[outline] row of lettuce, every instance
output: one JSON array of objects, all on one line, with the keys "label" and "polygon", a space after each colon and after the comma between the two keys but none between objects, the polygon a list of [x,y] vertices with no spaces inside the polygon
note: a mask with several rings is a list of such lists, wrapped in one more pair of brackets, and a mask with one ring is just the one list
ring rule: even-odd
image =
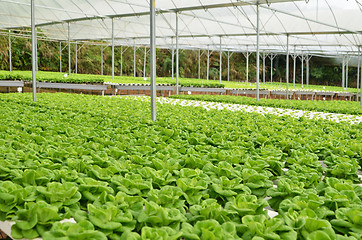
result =
[{"label": "row of lettuce", "polygon": [[[107,82],[119,84],[150,84],[150,78],[127,76],[114,76],[114,79],[109,75],[74,74],[69,75],[66,73],[43,71],[39,71],[36,78],[40,81],[68,83],[102,83]],[[179,85],[184,86],[202,87],[221,88],[225,87],[232,89],[256,89],[255,79],[251,82],[240,81],[240,82],[227,81],[211,80],[191,78],[179,78]],[[351,88],[345,89],[337,86],[305,85],[296,84],[294,88],[289,85],[289,90],[316,91],[346,92],[357,93],[357,88]],[[32,81],[32,71],[0,71],[0,80],[17,80]],[[287,86],[285,82],[276,82],[270,83],[260,83],[260,89],[279,90],[285,90]],[[161,84],[167,84],[176,85],[176,77],[158,77],[156,81]]]},{"label": "row of lettuce", "polygon": [[[338,124],[329,122],[212,110],[208,111],[199,108],[159,105],[158,122],[151,122],[148,103],[135,100],[94,96],[44,93],[38,95],[38,102],[32,102],[30,94],[5,94],[0,99],[0,144],[0,220],[16,221],[11,236],[17,239],[41,237],[45,240],[56,239],[218,239],[362,239],[362,189],[358,175],[362,162],[362,134],[361,125]],[[278,212],[278,216],[270,219],[267,208]],[[61,220],[74,218],[75,222],[62,223]]]},{"label": "row of lettuce", "polygon": [[[68,75],[67,73],[49,72],[43,72],[39,71],[36,76],[38,81],[45,82],[68,83],[81,83],[96,84],[94,83],[102,84],[106,82],[110,82],[124,84],[150,84],[150,80],[145,80],[139,77],[135,77],[123,76],[124,77],[116,76],[114,81],[111,76],[101,75],[79,74],[74,74]],[[32,81],[32,72],[28,71],[0,71],[0,80],[15,80]],[[186,87],[190,86],[197,87],[201,87],[222,88],[226,85],[214,82],[200,81],[193,79],[183,79],[179,85]],[[176,80],[171,78],[160,78],[157,82],[164,84],[176,85]]]},{"label": "row of lettuce", "polygon": [[172,95],[170,98],[202,101],[213,102],[220,102],[224,103],[237,104],[268,107],[288,109],[294,109],[312,111],[320,112],[337,113],[355,115],[362,115],[362,108],[359,102],[347,101],[305,101],[293,100],[271,99],[267,99],[261,98],[258,102],[256,99],[252,98],[236,96],[222,95]]}]

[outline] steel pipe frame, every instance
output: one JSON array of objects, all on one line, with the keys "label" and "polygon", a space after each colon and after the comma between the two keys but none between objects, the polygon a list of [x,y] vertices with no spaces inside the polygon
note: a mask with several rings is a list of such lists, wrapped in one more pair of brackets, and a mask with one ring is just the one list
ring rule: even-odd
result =
[{"label": "steel pipe frame", "polygon": [[360,84],[359,86],[360,71],[361,62],[360,59],[361,61],[360,56],[360,47],[358,47],[359,52],[358,53],[358,60],[357,75],[357,89],[356,100],[358,103],[359,97],[359,92]]},{"label": "steel pipe frame", "polygon": [[120,76],[122,76],[123,72],[123,46],[121,46],[121,57],[120,72]]},{"label": "steel pipe frame", "polygon": [[207,56],[207,83],[209,80],[209,68],[210,56],[210,52],[209,47],[208,45]]},{"label": "steel pipe frame", "polygon": [[176,93],[178,96],[179,92],[179,12],[176,12]]},{"label": "steel pipe frame", "polygon": [[[203,5],[197,6],[177,8],[164,10],[159,8],[158,12],[159,14],[175,12],[179,11],[180,12],[185,12],[197,10],[204,10],[216,8],[223,8],[243,6],[249,5],[253,5],[256,3],[241,1],[243,2],[235,2],[216,4]],[[145,10],[145,12],[116,14],[108,15],[96,15],[78,18],[74,19],[70,19],[59,21],[54,21],[45,23],[37,24],[38,27],[64,23],[64,21],[71,22],[76,22],[88,20],[100,19],[109,18],[113,18],[118,17],[116,18],[128,17],[149,15],[151,13]],[[270,7],[270,6],[263,5],[260,7],[270,10],[274,12],[278,12],[284,14],[297,18],[305,20],[319,24],[337,29],[334,34],[340,34],[344,32],[350,33],[359,34],[361,33],[352,30],[326,23],[316,20],[304,17],[288,12]],[[213,20],[217,23],[225,23],[222,21]],[[311,34],[316,34],[315,32]],[[292,35],[292,33],[289,34]]]},{"label": "steel pipe frame", "polygon": [[35,25],[35,5],[34,1],[36,0],[31,0],[31,24],[32,42],[32,83],[33,101],[35,102],[37,101],[36,96],[36,65],[36,44]]},{"label": "steel pipe frame", "polygon": [[263,84],[265,84],[266,80],[266,71],[265,66],[266,68],[265,63],[266,58],[265,51],[263,51],[263,56],[262,54],[263,62]]},{"label": "steel pipe frame", "polygon": [[77,75],[78,69],[78,43],[76,40],[75,45],[75,72]]},{"label": "steel pipe frame", "polygon": [[288,101],[289,97],[289,36],[287,33],[287,37],[286,54],[286,98]]},{"label": "steel pipe frame", "polygon": [[69,77],[71,74],[71,50],[70,35],[70,22],[68,22],[68,63],[69,73]]},{"label": "steel pipe frame", "polygon": [[112,18],[111,21],[112,26],[111,29],[111,39],[112,39],[111,44],[112,46],[111,45],[112,57],[112,80],[114,81],[115,64],[115,58],[114,43],[114,18]]},{"label": "steel pipe frame", "polygon": [[230,50],[229,52],[228,50],[227,55],[228,68],[227,71],[227,81],[230,81]]},{"label": "steel pipe frame", "polygon": [[104,61],[103,63],[104,59],[103,52],[104,51],[103,46],[103,41],[101,41],[101,75],[104,75]]},{"label": "steel pipe frame", "polygon": [[276,56],[276,54],[270,54],[270,56],[269,56],[271,63],[270,61],[271,66],[271,70],[270,75],[271,85],[273,81],[273,61]]},{"label": "steel pipe frame", "polygon": [[9,30],[8,43],[9,41],[9,69],[11,73],[12,71],[12,50],[11,46],[12,48],[11,43],[11,30]]},{"label": "steel pipe frame", "polygon": [[[122,18],[120,17],[139,16],[151,14],[148,12],[141,12],[137,13],[132,13],[120,14],[105,16],[96,15],[92,16],[83,17],[76,19],[68,19],[68,20],[48,22],[48,23],[37,24],[38,27],[45,26],[56,24],[59,24],[65,21],[68,22],[75,22],[94,19],[102,19],[106,17],[117,17]],[[215,8],[234,7],[246,5],[252,5],[253,3],[240,2],[236,3],[232,2],[234,3],[213,4],[200,6],[180,8],[176,9],[163,10],[159,10],[160,13],[167,13],[177,11],[181,11],[185,12],[188,11],[192,11],[196,9],[205,9],[203,10]],[[326,23],[320,22],[318,20],[310,19],[303,17],[287,12],[276,9],[274,9],[269,6],[260,6],[263,8],[271,10],[277,12],[289,15],[294,17],[299,18],[316,23],[335,28],[339,30],[332,33],[333,34],[348,34],[352,33],[355,34],[359,34],[359,32],[352,31],[348,29],[343,28]],[[307,34],[311,34],[309,31],[304,33],[288,33],[291,35]],[[311,33],[314,34],[319,34],[317,33]],[[269,32],[265,34],[270,34]],[[215,21],[218,22],[220,21]]]},{"label": "steel pipe frame", "polygon": [[222,53],[223,55],[222,48],[222,38],[220,35],[220,52],[219,67],[219,82],[221,85],[222,77]]},{"label": "steel pipe frame", "polygon": [[144,71],[143,77],[146,78],[146,71],[147,57],[147,49],[145,46],[144,57],[144,69],[143,73]]},{"label": "steel pipe frame", "polygon": [[251,53],[249,53],[248,48],[248,44],[247,47],[247,52],[242,54],[245,56],[246,60],[246,82],[248,85],[249,79],[249,57]]},{"label": "steel pipe frame", "polygon": [[62,45],[60,40],[59,44],[60,42],[59,53],[59,68],[60,74],[62,71],[62,53],[61,55],[62,51]]},{"label": "steel pipe frame", "polygon": [[38,71],[38,59],[39,61],[38,56],[38,43],[37,34],[37,30],[35,27],[35,38],[36,44],[35,42],[36,52],[36,74]]},{"label": "steel pipe frame", "polygon": [[200,81],[201,69],[201,52],[200,54],[201,50],[199,48],[198,53],[198,78]]},{"label": "steel pipe frame", "polygon": [[256,96],[256,100],[259,101],[259,81],[260,73],[259,75],[260,65],[259,46],[260,30],[259,26],[260,22],[260,7],[259,0],[257,2],[256,9],[257,7],[257,25],[256,23],[257,41],[256,58],[257,64],[256,62],[257,67],[256,76],[256,85],[257,91]]},{"label": "steel pipe frame", "polygon": [[[360,66],[360,104],[362,107],[362,63]],[[361,55],[359,55],[359,62],[361,62]]]},{"label": "steel pipe frame", "polygon": [[301,86],[303,89],[304,85],[304,57],[305,59],[304,55],[301,55]]},{"label": "steel pipe frame", "polygon": [[[134,43],[134,77],[136,77],[136,49],[135,40]],[[151,2],[150,4],[152,5]]]},{"label": "steel pipe frame", "polygon": [[292,55],[293,59],[293,87],[295,90],[296,76],[296,61],[297,57],[295,47],[294,45],[294,54]]},{"label": "steel pipe frame", "polygon": [[156,50],[156,31],[155,27],[156,23],[155,2],[155,0],[151,0],[150,3],[150,65],[151,91],[151,117],[152,121],[156,121],[157,117],[156,102]]},{"label": "steel pipe frame", "polygon": [[344,90],[345,86],[345,56],[343,56],[342,67],[342,87]]},{"label": "steel pipe frame", "polygon": [[306,57],[306,82],[307,88],[309,87],[310,71],[310,65],[309,63],[311,62],[309,62],[312,57],[312,55],[309,56],[308,54]]},{"label": "steel pipe frame", "polygon": [[171,69],[172,81],[174,78],[174,54],[175,56],[174,50],[175,52],[174,48],[173,37],[171,38],[172,42],[172,48],[171,55],[172,53],[171,61],[172,61],[171,65],[172,71]]},{"label": "steel pipe frame", "polygon": [[348,88],[348,84],[349,68],[349,57],[347,54],[346,60],[346,64],[345,68],[346,66],[345,75],[346,75],[345,78],[345,90],[349,89]]}]

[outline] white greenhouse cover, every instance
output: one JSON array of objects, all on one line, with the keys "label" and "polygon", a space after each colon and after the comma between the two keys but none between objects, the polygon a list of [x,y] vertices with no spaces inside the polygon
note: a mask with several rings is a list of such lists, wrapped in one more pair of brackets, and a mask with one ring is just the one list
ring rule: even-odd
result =
[{"label": "white greenhouse cover", "polygon": [[[359,46],[362,46],[362,5],[361,0],[267,0],[260,1],[252,0],[156,0],[156,25],[157,47],[171,48],[175,42],[176,26],[176,12],[178,12],[179,26],[179,40],[180,48],[220,50],[220,41],[223,51],[256,51],[256,38],[257,2],[260,7],[260,51],[272,52],[277,53],[286,51],[287,34],[289,37],[289,53],[305,53],[317,55],[328,55],[333,56],[347,54],[357,55]],[[142,46],[148,46],[150,33],[149,0],[35,0],[35,15],[37,28],[43,32],[49,39],[66,41],[68,37],[68,22],[70,26],[70,37],[72,42],[77,41],[100,40],[111,42],[111,18],[114,18],[115,26],[114,32],[117,45]],[[30,27],[31,19],[30,0],[0,0],[0,29],[15,29],[25,27]]]}]

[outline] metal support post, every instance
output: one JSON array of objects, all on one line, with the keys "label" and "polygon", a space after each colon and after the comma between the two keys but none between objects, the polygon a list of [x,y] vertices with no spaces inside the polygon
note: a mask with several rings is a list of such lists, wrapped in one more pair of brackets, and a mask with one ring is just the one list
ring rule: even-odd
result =
[{"label": "metal support post", "polygon": [[176,12],[176,93],[178,96],[179,92],[179,18],[179,14],[180,13]]},{"label": "metal support post", "polygon": [[36,98],[36,47],[35,22],[35,5],[34,1],[36,0],[31,0],[31,26],[32,44],[32,84],[33,96],[33,100],[35,103],[37,99]]},{"label": "metal support post", "polygon": [[143,76],[144,74],[144,78],[146,78],[146,70],[147,56],[147,49],[145,46],[144,57],[144,69],[143,74],[144,72]]},{"label": "metal support post", "polygon": [[135,40],[134,43],[134,77],[136,77],[136,51]]},{"label": "metal support post", "polygon": [[269,58],[270,58],[271,63],[271,67],[270,78],[272,84],[273,81],[273,61],[276,56],[275,54],[270,54]]},{"label": "metal support post", "polygon": [[345,82],[346,80],[345,86],[345,90],[349,89],[348,88],[348,84],[349,70],[349,57],[347,54],[346,65],[346,70],[345,75],[346,73]]},{"label": "metal support post", "polygon": [[310,70],[309,66],[310,68],[309,62],[311,58],[312,57],[307,55],[306,62],[306,79],[307,89],[309,86]]},{"label": "metal support post", "polygon": [[103,53],[103,41],[101,41],[101,74],[102,76],[104,72],[103,69],[104,66],[102,65],[104,65],[103,60],[104,62],[103,58],[104,60]]},{"label": "metal support post", "polygon": [[357,75],[357,89],[356,100],[358,103],[359,94],[359,90],[360,86],[359,86],[360,70],[361,63],[360,58],[360,47],[358,47],[358,60]]},{"label": "metal support post", "polygon": [[38,65],[39,67],[38,62],[39,58],[38,57],[38,43],[37,34],[37,30],[35,27],[35,38],[36,44],[35,42],[36,52],[36,72],[38,72]]},{"label": "metal support post", "polygon": [[230,53],[228,50],[227,55],[228,66],[227,75],[227,81],[230,81]]},{"label": "metal support post", "polygon": [[[362,63],[360,66],[360,104],[362,107]],[[359,63],[361,60],[361,55],[359,55]]]},{"label": "metal support post", "polygon": [[209,47],[208,45],[207,56],[207,81],[209,81],[209,67],[210,53]]},{"label": "metal support post", "polygon": [[288,93],[289,89],[288,90],[289,86],[289,34],[287,34],[287,38],[286,55],[286,99],[289,99],[289,91]]},{"label": "metal support post", "polygon": [[121,46],[121,57],[120,72],[120,76],[124,75],[123,74],[123,46]]},{"label": "metal support post", "polygon": [[77,75],[78,65],[78,44],[76,40],[75,45],[75,72]]},{"label": "metal support post", "polygon": [[247,48],[246,59],[246,82],[248,85],[249,77],[249,53]]},{"label": "metal support post", "polygon": [[345,86],[345,56],[343,56],[342,69],[342,87],[344,90]]},{"label": "metal support post", "polygon": [[172,41],[172,55],[171,59],[172,63],[171,62],[172,72],[171,70],[172,75],[172,79],[174,79],[174,58],[175,52],[173,40],[173,36],[171,39]]},{"label": "metal support post", "polygon": [[69,77],[71,74],[71,50],[70,35],[70,22],[68,22],[68,63],[69,73]]},{"label": "metal support post", "polygon": [[199,48],[198,53],[198,79],[200,79],[201,71],[200,73],[201,69],[201,55],[200,51],[201,51]]},{"label": "metal support post", "polygon": [[9,38],[8,36],[9,40],[8,38],[9,44],[9,69],[11,73],[12,70],[12,53],[11,44],[12,46],[11,41],[11,30],[9,30]]},{"label": "metal support post", "polygon": [[260,12],[260,8],[259,1],[257,1],[257,6],[256,4],[257,10],[257,25],[256,29],[257,33],[257,41],[256,59],[257,63],[256,64],[256,83],[257,91],[256,98],[258,102],[259,100],[259,75],[260,65],[259,42],[259,37],[260,33],[259,24]]},{"label": "metal support post", "polygon": [[59,60],[60,58],[59,63],[59,69],[61,73],[62,71],[62,45],[60,40],[59,44],[60,42],[59,51]]},{"label": "metal support post", "polygon": [[304,86],[304,55],[302,55],[301,58],[301,85],[303,89]]},{"label": "metal support post", "polygon": [[223,55],[222,48],[222,38],[220,35],[220,53],[219,66],[220,70],[219,68],[219,81],[221,85],[222,77],[222,53]]},{"label": "metal support post", "polygon": [[293,87],[295,90],[296,75],[296,61],[297,57],[295,49],[295,45],[294,47],[294,51],[293,60]]},{"label": "metal support post", "polygon": [[155,0],[151,0],[150,3],[150,68],[151,88],[151,119],[156,122],[156,115],[157,117],[156,110],[156,59],[156,34],[155,24],[156,26],[155,19]]},{"label": "metal support post", "polygon": [[114,18],[112,18],[112,79],[114,82],[115,63],[115,58],[114,43]]},{"label": "metal support post", "polygon": [[266,73],[265,64],[265,60],[266,58],[264,50],[263,52],[263,57],[262,55],[263,59],[263,84],[265,84],[266,80],[266,74],[265,71]]}]

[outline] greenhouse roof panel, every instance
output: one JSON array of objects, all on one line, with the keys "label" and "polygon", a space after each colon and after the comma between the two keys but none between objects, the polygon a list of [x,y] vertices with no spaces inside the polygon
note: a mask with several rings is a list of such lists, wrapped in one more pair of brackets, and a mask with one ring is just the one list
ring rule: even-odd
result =
[{"label": "greenhouse roof panel", "polygon": [[[170,47],[176,32],[176,12],[179,12],[179,34],[182,47],[195,48],[217,48],[222,37],[222,44],[224,49],[236,49],[245,50],[246,46],[255,46],[257,10],[256,3],[260,3],[260,45],[265,48],[284,50],[286,43],[286,35],[289,35],[291,44],[309,51],[322,52],[328,47],[328,54],[335,49],[334,54],[346,51],[357,51],[362,44],[362,13],[360,0],[323,0],[319,1],[265,0],[198,0],[156,0],[156,27],[157,45],[164,47]],[[35,14],[37,27],[48,37],[55,40],[67,40],[68,22],[70,26],[70,36],[73,41],[96,40],[110,41],[111,37],[111,18],[115,18],[115,37],[117,44],[125,42],[140,45],[147,45],[149,41],[149,0],[35,0],[36,9]],[[30,0],[0,0],[0,29],[12,29],[30,27]]]}]

